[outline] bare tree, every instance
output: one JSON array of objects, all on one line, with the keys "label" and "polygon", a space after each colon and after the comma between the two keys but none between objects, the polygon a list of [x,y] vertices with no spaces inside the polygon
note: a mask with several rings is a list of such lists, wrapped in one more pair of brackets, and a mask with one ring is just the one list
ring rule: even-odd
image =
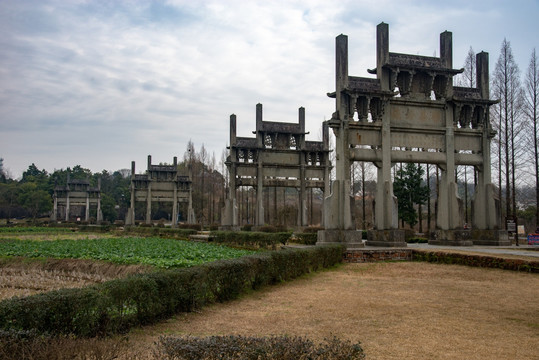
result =
[{"label": "bare tree", "polygon": [[466,56],[463,68],[464,70],[457,79],[457,85],[459,86],[472,88],[476,87],[476,55],[471,46],[470,46],[469,50]]},{"label": "bare tree", "polygon": [[[494,93],[500,97],[500,103],[495,107],[498,111],[500,132],[499,136],[504,138],[504,147],[503,152],[505,160],[505,186],[506,216],[511,217],[516,216],[516,195],[515,176],[517,165],[515,162],[517,151],[515,144],[522,129],[520,119],[520,109],[521,91],[518,67],[513,57],[510,44],[505,38],[502,43],[500,54],[494,72]],[[501,148],[500,150],[499,159],[501,163]]]},{"label": "bare tree", "polygon": [[533,128],[533,131],[529,132],[532,138],[530,142],[533,155],[533,161],[534,167],[533,171],[535,180],[536,210],[535,219],[536,225],[539,224],[539,166],[538,131],[538,113],[537,115],[539,104],[539,70],[537,57],[535,49],[534,49],[531,55],[530,62],[525,76],[524,95],[524,112],[529,125]]}]

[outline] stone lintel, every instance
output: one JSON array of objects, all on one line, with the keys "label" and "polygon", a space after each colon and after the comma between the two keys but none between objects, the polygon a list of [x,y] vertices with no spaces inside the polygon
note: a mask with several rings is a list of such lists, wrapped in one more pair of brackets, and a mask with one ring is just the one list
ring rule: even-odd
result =
[{"label": "stone lintel", "polygon": [[456,229],[450,230],[441,230],[439,229],[432,232],[433,239],[429,239],[429,244],[432,245],[458,246],[473,246],[472,235],[471,230]]},{"label": "stone lintel", "polygon": [[508,235],[508,232],[505,230],[480,230],[473,229],[471,232],[471,238],[474,245],[499,246],[511,246],[512,242]]},{"label": "stone lintel", "polygon": [[407,247],[407,244],[405,240],[405,234],[404,230],[396,229],[390,229],[388,230],[369,230],[367,236],[368,237],[367,244],[368,246],[385,247]]},{"label": "stone lintel", "polygon": [[362,230],[341,230],[337,229],[333,230],[319,230],[317,236],[317,241],[316,245],[339,244],[345,245],[347,249],[362,248],[365,246],[362,240]]}]

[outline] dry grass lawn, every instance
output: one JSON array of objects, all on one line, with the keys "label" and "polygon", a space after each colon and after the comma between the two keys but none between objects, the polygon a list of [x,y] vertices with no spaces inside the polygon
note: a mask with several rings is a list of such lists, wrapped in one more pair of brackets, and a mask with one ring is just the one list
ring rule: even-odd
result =
[{"label": "dry grass lawn", "polygon": [[13,258],[0,258],[0,300],[16,296],[27,296],[56,289],[81,287],[117,278],[125,277],[130,274],[148,271],[151,267],[142,265],[121,265],[100,261],[77,259],[35,259]]},{"label": "dry grass lawn", "polygon": [[283,334],[305,336],[314,340],[335,336],[355,342],[361,342],[368,359],[539,359],[539,275],[450,265],[410,262],[396,263],[347,264],[332,270],[310,275],[295,281],[271,287],[249,294],[238,300],[205,308],[201,312],[179,315],[175,318],[157,325],[136,330],[129,335],[131,352],[127,357],[150,358],[154,342],[162,335],[194,335],[198,336],[236,334],[262,336]]}]

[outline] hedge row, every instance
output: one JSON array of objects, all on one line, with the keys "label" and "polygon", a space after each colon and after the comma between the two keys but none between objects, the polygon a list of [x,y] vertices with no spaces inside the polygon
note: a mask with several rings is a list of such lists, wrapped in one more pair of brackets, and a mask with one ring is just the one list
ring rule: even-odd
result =
[{"label": "hedge row", "polygon": [[156,345],[158,350],[157,357],[161,359],[206,360],[220,359],[224,360],[241,359],[248,359],[269,360],[274,359],[287,360],[306,359],[319,360],[326,359],[337,360],[364,359],[365,357],[360,343],[353,344],[349,341],[342,341],[335,337],[331,339],[325,339],[325,343],[317,344],[308,339],[294,336],[250,337],[235,335],[221,336],[197,337],[190,336],[178,337],[161,337]]},{"label": "hedge row", "polygon": [[145,236],[154,236],[170,238],[183,239],[188,239],[190,235],[196,234],[198,230],[186,228],[172,228],[150,227],[126,227],[123,231],[124,234],[136,235]]},{"label": "hedge row", "polygon": [[477,267],[492,268],[496,268],[505,270],[522,271],[526,272],[539,273],[539,261],[507,258],[501,258],[490,256],[451,253],[439,251],[434,252],[413,250],[412,253],[413,260],[447,264],[456,264]]},{"label": "hedge row", "polygon": [[428,239],[427,238],[419,237],[410,237],[412,238],[407,238],[404,240],[408,243],[428,243]]},{"label": "hedge row", "polygon": [[239,231],[241,232],[225,231],[214,231],[210,233],[210,237],[214,242],[251,248],[255,248],[276,249],[279,245],[286,245],[291,236],[291,233],[287,232],[268,233],[264,232],[247,232]]},{"label": "hedge row", "polygon": [[235,259],[219,261],[189,268],[167,270],[135,275],[84,288],[59,290],[22,298],[12,298],[0,302],[0,329],[11,330],[34,330],[40,333],[59,334],[73,334],[81,336],[95,336],[123,332],[134,326],[152,323],[180,312],[187,312],[199,308],[208,303],[226,301],[236,298],[243,292],[263,286],[295,278],[303,274],[333,265],[342,261],[343,246],[325,246],[306,249],[287,249],[279,251],[267,252]]},{"label": "hedge row", "polygon": [[315,245],[317,241],[317,233],[294,233],[292,241],[295,243],[307,245]]}]

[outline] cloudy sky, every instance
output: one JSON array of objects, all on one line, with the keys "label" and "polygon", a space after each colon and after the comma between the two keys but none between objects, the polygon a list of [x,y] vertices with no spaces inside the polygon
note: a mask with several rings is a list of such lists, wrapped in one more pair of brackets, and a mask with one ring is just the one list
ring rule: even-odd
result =
[{"label": "cloudy sky", "polygon": [[375,67],[375,26],[382,21],[390,25],[390,51],[439,57],[439,34],[446,30],[453,31],[453,59],[455,67],[462,67],[467,49],[489,52],[492,72],[503,38],[509,40],[522,73],[526,70],[532,50],[539,47],[539,0],[394,1],[384,0],[340,1],[320,0],[309,1],[187,0],[154,1],[86,0],[0,0],[0,157],[4,158],[4,166],[15,179],[32,163],[47,171],[80,165],[95,171],[129,168],[132,160],[137,161],[137,173],[146,169],[146,156],[151,153],[154,163],[171,162],[174,156],[182,158],[190,138],[198,151],[202,145],[219,161],[228,141],[230,113],[238,116],[239,136],[253,136],[256,103],[264,104],[264,120],[297,122],[298,107],[305,107],[309,139],[319,141],[321,122],[330,117],[336,105],[325,94],[334,90],[334,38],[341,33],[349,36],[349,75],[368,76],[366,69]]}]

